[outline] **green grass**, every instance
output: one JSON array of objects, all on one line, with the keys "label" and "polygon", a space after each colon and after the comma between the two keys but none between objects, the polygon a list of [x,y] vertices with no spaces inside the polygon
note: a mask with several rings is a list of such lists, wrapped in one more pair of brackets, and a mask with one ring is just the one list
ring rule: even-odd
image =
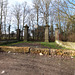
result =
[{"label": "green grass", "polygon": [[0,46],[9,46],[21,43],[38,43],[38,42],[26,41],[15,41],[13,42],[7,42],[0,44]]},{"label": "green grass", "polygon": [[75,58],[75,56],[72,57]]},{"label": "green grass", "polygon": [[31,41],[19,41],[17,42],[9,42],[1,44],[0,46],[10,46],[20,43],[25,43],[23,42],[28,43],[38,43],[46,47],[56,49],[67,49],[63,47],[58,45],[54,42],[48,42],[50,43],[44,42],[37,42],[33,41],[35,42]]},{"label": "green grass", "polygon": [[54,42],[48,42],[50,43],[45,42],[41,42],[41,45],[51,48],[56,49],[67,49],[63,47],[58,45]]},{"label": "green grass", "polygon": [[23,41],[17,41],[19,42],[15,41],[13,42],[7,42],[0,44],[0,46],[9,46],[20,43],[23,43]]}]

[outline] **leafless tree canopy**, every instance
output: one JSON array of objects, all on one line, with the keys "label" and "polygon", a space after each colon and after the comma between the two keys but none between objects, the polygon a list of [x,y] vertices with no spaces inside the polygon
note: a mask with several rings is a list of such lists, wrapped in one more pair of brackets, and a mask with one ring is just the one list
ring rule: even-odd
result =
[{"label": "leafless tree canopy", "polygon": [[[57,23],[60,30],[60,32],[63,36],[63,39],[61,40],[75,41],[74,37],[75,35],[75,0],[35,0],[31,1],[33,2],[33,4],[29,6],[27,2],[23,2],[22,4],[20,3],[16,3],[12,5],[9,8],[9,5],[8,0],[0,0],[0,37],[2,34],[6,34],[9,33],[9,30],[8,29],[11,24],[11,27],[13,27],[13,28],[9,28],[13,30],[20,29],[23,31],[23,27],[27,24],[29,27],[29,29],[33,31],[33,37],[34,39],[35,34],[34,32],[37,31],[37,35],[36,36],[40,36],[40,34],[41,30],[39,33],[39,30],[40,26],[44,26],[48,24],[50,27],[50,32],[51,36],[54,36],[54,33]],[[38,40],[39,37],[37,37]],[[11,31],[10,29],[10,33]]]}]

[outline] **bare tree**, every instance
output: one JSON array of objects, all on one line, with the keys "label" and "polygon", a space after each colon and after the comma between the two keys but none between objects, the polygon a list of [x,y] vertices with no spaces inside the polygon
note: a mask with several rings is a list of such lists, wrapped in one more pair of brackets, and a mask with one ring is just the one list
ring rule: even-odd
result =
[{"label": "bare tree", "polygon": [[3,21],[5,25],[5,29],[6,27],[6,23],[7,11],[8,0],[0,0],[0,17],[1,21],[0,28],[0,33],[2,33],[3,25]]},{"label": "bare tree", "polygon": [[[40,5],[39,7],[40,1],[41,0],[33,0],[33,4],[35,4],[33,6],[37,16],[37,21],[36,19],[37,23],[37,26],[39,26],[39,11]],[[38,34],[39,36],[38,30],[37,28],[37,41],[38,39]]]},{"label": "bare tree", "polygon": [[22,14],[21,5],[19,4],[15,4],[13,7],[13,14],[17,22],[17,39],[20,40],[20,30],[21,18]]},{"label": "bare tree", "polygon": [[35,11],[37,15],[37,25],[40,25],[38,24],[39,18],[39,11],[40,5],[39,7],[40,1],[41,0],[33,0],[33,4],[35,4],[33,6]]},{"label": "bare tree", "polygon": [[23,28],[24,26],[26,21],[27,11],[27,2],[25,2],[21,5],[23,5]]},{"label": "bare tree", "polygon": [[34,38],[34,28],[35,30],[34,26],[35,16],[34,14],[29,15],[31,16],[31,22],[33,30],[33,40]]},{"label": "bare tree", "polygon": [[53,20],[51,20],[51,37],[53,37]]},{"label": "bare tree", "polygon": [[20,29],[20,23],[22,14],[21,9],[21,5],[19,4],[15,4],[13,7],[13,13],[12,13],[14,16],[17,22],[17,28]]},{"label": "bare tree", "polygon": [[0,0],[0,40],[1,38],[1,34],[2,34],[1,30],[2,28],[2,24],[3,12],[3,0]]},{"label": "bare tree", "polygon": [[40,8],[40,13],[42,13],[44,17],[45,23],[45,24],[49,24],[49,21],[50,9],[51,0],[40,0],[41,2],[40,1],[40,6],[41,10]]},{"label": "bare tree", "polygon": [[[75,15],[74,15],[74,12],[75,11],[74,8],[75,8],[75,5],[74,5],[75,3],[74,3],[75,1],[74,0],[70,1],[70,0],[63,0],[62,2],[61,0],[55,0],[55,2],[53,2],[53,6],[55,11],[54,13],[55,18],[58,21],[59,27],[61,32],[63,30],[64,34],[65,34],[64,36],[66,35],[67,38],[68,34],[72,33],[74,31],[75,27],[74,23],[75,23]],[[63,27],[64,27],[64,30],[63,30]],[[61,26],[62,25],[62,26]],[[67,35],[66,34],[67,34]]]},{"label": "bare tree", "polygon": [[6,26],[7,14],[7,10],[8,0],[6,0],[5,3],[3,11],[4,19],[4,25],[5,37],[6,35]]}]

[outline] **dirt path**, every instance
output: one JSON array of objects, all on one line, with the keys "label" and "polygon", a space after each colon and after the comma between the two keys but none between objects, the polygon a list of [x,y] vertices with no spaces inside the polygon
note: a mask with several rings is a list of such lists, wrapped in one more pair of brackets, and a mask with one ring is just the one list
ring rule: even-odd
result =
[{"label": "dirt path", "polygon": [[[16,53],[18,54],[10,53],[0,53],[0,75],[75,75],[74,72],[75,74],[75,59],[73,59],[69,57],[65,58],[67,57],[64,58],[59,56],[52,56],[54,57],[48,56],[43,56],[32,54],[20,54]],[[4,74],[1,74],[2,71],[5,71]]]}]

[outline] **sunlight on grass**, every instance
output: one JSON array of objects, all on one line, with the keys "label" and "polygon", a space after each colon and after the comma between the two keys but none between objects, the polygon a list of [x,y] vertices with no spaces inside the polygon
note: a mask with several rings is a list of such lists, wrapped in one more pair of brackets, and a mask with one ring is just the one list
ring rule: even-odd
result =
[{"label": "sunlight on grass", "polygon": [[10,46],[15,45],[21,43],[33,43],[33,44],[37,43],[49,48],[58,49],[68,49],[66,48],[65,48],[56,44],[55,42],[48,42],[50,43],[46,42],[37,42],[33,41],[35,42],[31,41],[17,41],[13,42],[9,42],[1,44],[0,46]]},{"label": "sunlight on grass", "polygon": [[41,45],[51,48],[58,49],[65,49],[65,48],[58,45],[54,42],[48,42],[50,43],[45,42],[41,42]]},{"label": "sunlight on grass", "polygon": [[75,56],[72,57],[75,58]]}]

